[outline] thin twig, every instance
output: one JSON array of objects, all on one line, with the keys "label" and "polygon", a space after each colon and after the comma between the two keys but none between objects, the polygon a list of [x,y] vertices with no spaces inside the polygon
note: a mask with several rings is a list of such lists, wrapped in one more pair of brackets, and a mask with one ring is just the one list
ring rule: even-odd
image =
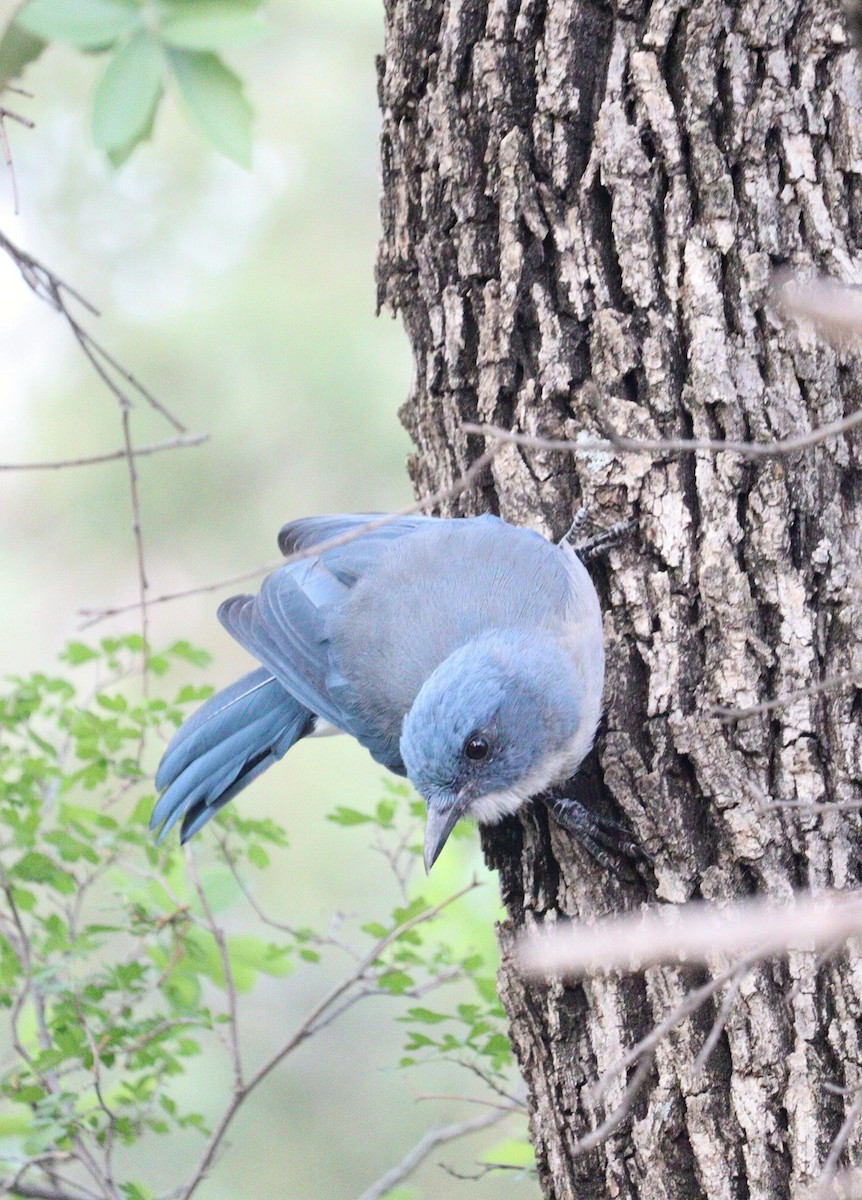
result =
[{"label": "thin twig", "polygon": [[185,851],[186,861],[192,883],[205,915],[207,927],[216,944],[222,969],[228,1002],[228,1033],[234,1090],[235,1094],[244,1091],[244,1077],[239,1036],[237,993],[230,957],[224,932],[216,920],[200,880],[192,847],[186,844]]},{"label": "thin twig", "polygon": [[[168,593],[148,599],[149,607],[200,594],[208,593],[265,575],[280,567],[324,553],[350,543],[368,533],[391,524],[403,517],[419,513],[454,498],[469,488],[494,458],[499,447],[492,447],[475,460],[464,474],[452,484],[399,509],[363,524],[346,533],[308,547],[283,558],[265,564],[250,571],[173,593]],[[134,610],[139,605],[135,602],[109,608],[80,610],[85,619],[80,628],[85,629],[106,619]]]},{"label": "thin twig", "polygon": [[82,1193],[76,1193],[72,1191],[61,1191],[12,1181],[6,1182],[0,1182],[0,1195],[6,1195],[12,1193],[23,1200],[90,1200],[95,1194],[90,1192]]},{"label": "thin twig", "polygon": [[7,119],[14,120],[29,129],[34,129],[34,123],[30,120],[15,112],[0,105],[0,147],[2,147],[2,155],[9,174],[12,191],[14,214],[19,215],[19,193],[16,174],[7,129],[5,123]]},{"label": "thin twig", "polygon": [[359,1200],[379,1200],[412,1174],[423,1161],[439,1146],[461,1138],[497,1124],[510,1115],[508,1111],[495,1111],[488,1114],[428,1131],[402,1159],[399,1163],[388,1171],[360,1195]]},{"label": "thin twig", "polygon": [[[31,471],[56,470],[89,466],[128,459],[127,451],[125,447],[115,451],[83,458],[23,463],[0,463],[0,471]],[[209,434],[204,433],[176,437],[148,445],[133,447],[132,456],[137,458],[151,455],[174,449],[184,449],[202,444],[209,439]]]},{"label": "thin twig", "polygon": [[715,453],[732,453],[749,458],[769,458],[798,452],[844,434],[862,424],[862,410],[858,410],[843,418],[814,428],[806,433],[768,441],[738,441],[718,439],[656,438],[634,438],[614,433],[605,438],[588,438],[581,440],[552,438],[520,433],[489,424],[466,422],[461,425],[462,432],[470,434],[482,435],[493,440],[539,450],[568,452],[572,454],[619,453],[654,454],[706,452]]},{"label": "thin twig", "polygon": [[592,1089],[593,1096],[598,1099],[604,1094],[612,1081],[645,1054],[652,1054],[659,1042],[687,1017],[699,1009],[722,985],[760,960],[762,956],[759,952],[753,952],[736,962],[700,987],[688,993],[664,1020],[657,1024],[616,1063],[605,1071]]},{"label": "thin twig", "polygon": [[764,803],[754,810],[759,813],[782,810],[798,810],[806,814],[815,814],[847,811],[859,811],[862,807],[862,800],[845,800],[830,802],[812,802],[796,799],[798,800],[777,800]]},{"label": "thin twig", "polygon": [[525,1113],[526,1107],[524,1103],[516,1104],[509,1103],[503,1104],[498,1102],[477,1097],[462,1096],[451,1094],[442,1094],[432,1093],[430,1094],[420,1094],[415,1097],[417,1102],[428,1101],[446,1101],[470,1104],[492,1108],[500,1111]]},{"label": "thin twig", "polygon": [[643,1057],[625,1091],[620,1103],[598,1127],[580,1139],[573,1148],[571,1153],[576,1157],[589,1152],[605,1142],[620,1126],[630,1111],[637,1096],[645,1083],[653,1064],[654,1055],[651,1051]]},{"label": "thin twig", "polygon": [[[126,402],[121,409],[121,424],[126,457],[132,515],[132,529],[135,547],[139,595],[140,628],[142,643],[142,692],[145,700],[148,696],[149,680],[148,658],[149,652],[147,596],[148,584],[144,548],[137,472],[134,455],[130,423],[130,408]],[[141,726],[140,749],[142,750],[146,727]]]},{"label": "thin twig", "polygon": [[816,1190],[814,1194],[814,1200],[825,1200],[830,1185],[836,1173],[839,1159],[848,1141],[853,1128],[862,1112],[862,1090],[857,1095],[831,1146],[823,1166]]},{"label": "thin twig", "polygon": [[405,921],[376,942],[374,946],[347,976],[337,984],[317,1003],[295,1031],[240,1087],[235,1084],[232,1096],[210,1136],[198,1164],[189,1181],[179,1194],[178,1200],[189,1200],[206,1177],[226,1133],[238,1110],[249,1094],[291,1053],[328,1023],[329,1012],[346,993],[359,982],[389,946],[415,927],[432,920],[453,903],[480,885],[476,879],[438,904]]},{"label": "thin twig", "polygon": [[[226,587],[252,580],[269,573],[283,564],[283,560],[279,559],[251,570],[204,585],[200,585],[172,593],[166,593],[148,599],[148,607],[190,597],[196,595],[214,592]],[[110,608],[80,610],[80,615],[85,618],[78,628],[84,630],[109,618],[135,610],[139,605],[138,601]]]},{"label": "thin twig", "polygon": [[577,977],[609,970],[637,971],[659,963],[695,962],[710,963],[717,954],[740,955],[752,953],[762,958],[783,954],[792,947],[815,950],[838,938],[848,939],[862,932],[862,892],[837,890],[816,895],[799,892],[788,905],[768,896],[735,902],[718,908],[697,900],[679,905],[660,905],[636,914],[607,918],[588,928],[577,922],[539,927],[522,936],[519,952],[524,970],[541,977],[556,973]]},{"label": "thin twig", "polygon": [[715,705],[706,710],[708,715],[717,717],[723,722],[728,723],[741,720],[750,716],[766,713],[792,704],[799,700],[850,685],[856,685],[862,682],[862,670],[856,669],[826,677],[809,687],[778,695],[772,699],[744,708],[727,707]]},{"label": "thin twig", "polygon": [[692,1071],[695,1076],[704,1069],[718,1042],[725,1028],[730,1011],[738,995],[745,973],[747,968],[741,968],[730,980],[718,1012],[708,1035],[693,1065]]}]

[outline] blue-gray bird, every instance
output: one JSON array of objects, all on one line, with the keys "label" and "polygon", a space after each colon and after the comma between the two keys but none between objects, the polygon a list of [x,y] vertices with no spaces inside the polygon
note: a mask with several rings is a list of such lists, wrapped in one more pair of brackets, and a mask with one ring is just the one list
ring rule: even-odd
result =
[{"label": "blue-gray bird", "polygon": [[[604,848],[619,849],[622,828],[551,789],[570,778],[591,748],[600,716],[604,668],[602,619],[597,595],[585,567],[572,548],[488,515],[476,518],[399,517],[341,544],[283,565],[265,579],[257,596],[239,595],[221,604],[217,615],[228,632],[262,665],[207,701],[174,735],[155,780],[162,792],[151,819],[163,836],[180,818],[183,841],[303,737],[337,730],[351,734],[387,769],[409,778],[428,805],[423,857],[429,870],[460,817],[493,824],[538,796],[604,862]],[[359,514],[316,517],[291,522],[280,531],[279,546],[286,556],[355,532],[377,517]]]}]

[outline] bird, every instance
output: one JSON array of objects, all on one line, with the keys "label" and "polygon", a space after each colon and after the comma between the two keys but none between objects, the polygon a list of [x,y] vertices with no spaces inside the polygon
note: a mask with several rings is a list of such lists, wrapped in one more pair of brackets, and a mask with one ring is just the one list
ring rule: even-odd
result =
[{"label": "bird", "polygon": [[430,871],[459,820],[470,817],[483,826],[497,823],[537,797],[603,863],[608,852],[637,852],[630,835],[616,822],[594,812],[560,786],[571,779],[593,745],[602,710],[605,640],[598,596],[584,563],[566,539],[558,543],[492,515],[454,518],[357,513],[302,518],[283,526],[277,543],[288,560],[265,578],[257,594],[233,596],[217,609],[221,625],[261,664],[207,701],[174,733],[155,778],[159,793],[150,824],[162,839],[179,820],[182,843],[302,738],[334,732],[350,734],[385,768],[410,780],[427,805],[423,860]]}]

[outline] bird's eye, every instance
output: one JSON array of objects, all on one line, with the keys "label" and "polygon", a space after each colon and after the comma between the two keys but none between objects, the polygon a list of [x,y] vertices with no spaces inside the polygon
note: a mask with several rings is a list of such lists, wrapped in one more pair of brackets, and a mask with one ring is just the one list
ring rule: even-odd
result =
[{"label": "bird's eye", "polygon": [[490,743],[486,737],[479,735],[474,735],[467,740],[464,746],[464,753],[467,758],[472,761],[480,761],[484,759],[488,756],[490,749]]}]

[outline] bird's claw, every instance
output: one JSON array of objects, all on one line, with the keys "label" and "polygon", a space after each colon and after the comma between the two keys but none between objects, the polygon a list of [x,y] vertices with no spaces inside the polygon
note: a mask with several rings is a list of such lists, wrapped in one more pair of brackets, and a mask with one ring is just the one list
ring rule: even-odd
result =
[{"label": "bird's claw", "polygon": [[566,797],[548,796],[543,798],[547,807],[559,825],[571,833],[599,864],[613,874],[630,879],[639,878],[632,868],[633,863],[642,862],[652,865],[654,858],[634,840],[632,833],[617,821],[589,809],[577,800]]}]

